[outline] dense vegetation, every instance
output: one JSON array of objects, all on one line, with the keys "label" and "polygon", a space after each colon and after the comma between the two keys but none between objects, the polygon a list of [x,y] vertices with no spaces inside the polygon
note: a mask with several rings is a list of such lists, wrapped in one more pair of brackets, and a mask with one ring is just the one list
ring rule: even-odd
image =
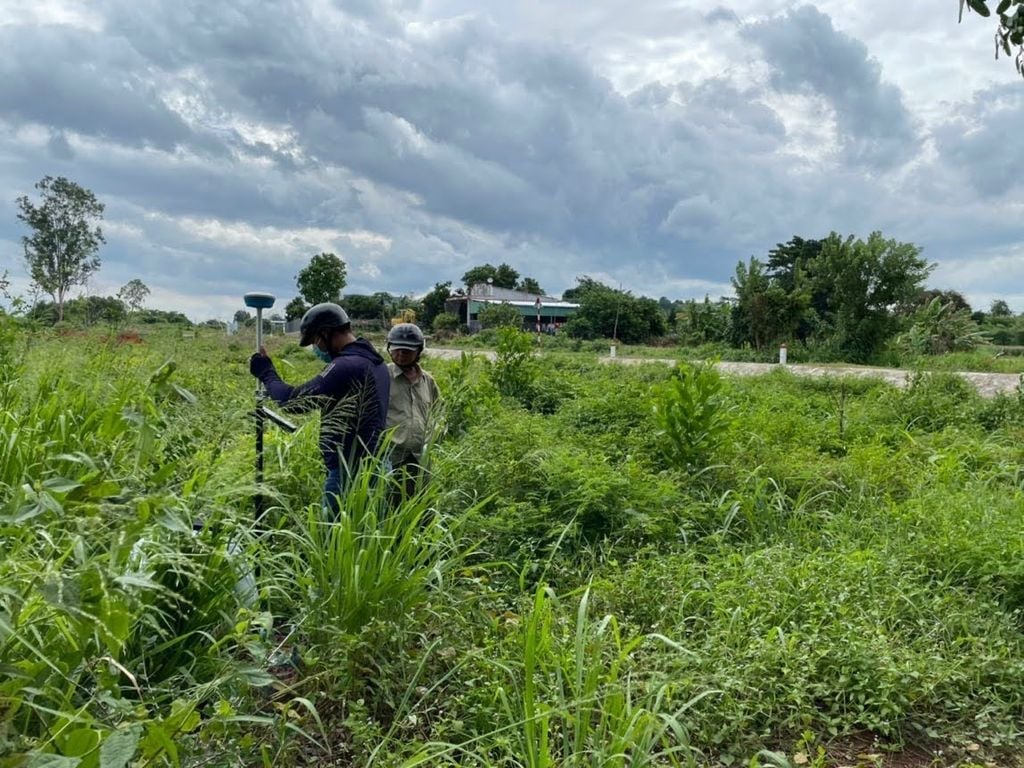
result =
[{"label": "dense vegetation", "polygon": [[[365,765],[590,766],[815,762],[854,742],[873,754],[914,745],[942,752],[941,762],[1017,759],[1024,713],[1023,397],[982,400],[958,377],[918,374],[905,391],[868,380],[798,380],[781,371],[758,379],[723,379],[707,366],[607,366],[587,351],[534,354],[530,336],[500,331],[498,360],[427,361],[446,397],[445,434],[434,449],[434,479],[428,491],[391,509],[387,484],[370,472],[349,492],[339,524],[325,525],[317,513],[321,475],[312,420],[294,434],[268,433],[265,493],[272,502],[264,527],[252,523],[252,381],[245,368],[251,339],[151,328],[137,344],[91,334],[32,333],[0,317],[0,766]],[[294,380],[314,372],[318,363],[292,343],[274,337],[271,350]]]}]

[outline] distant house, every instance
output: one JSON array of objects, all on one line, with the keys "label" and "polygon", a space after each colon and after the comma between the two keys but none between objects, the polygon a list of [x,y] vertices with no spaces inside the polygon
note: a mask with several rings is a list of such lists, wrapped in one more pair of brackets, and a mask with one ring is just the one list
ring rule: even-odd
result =
[{"label": "distant house", "polygon": [[472,333],[480,330],[478,314],[486,305],[506,303],[518,309],[523,318],[523,330],[538,331],[560,328],[579,308],[579,304],[565,301],[557,297],[539,295],[509,289],[499,288],[489,284],[476,284],[471,286],[467,295],[458,295],[450,297],[445,303],[445,311],[457,315],[462,323],[466,325]]}]

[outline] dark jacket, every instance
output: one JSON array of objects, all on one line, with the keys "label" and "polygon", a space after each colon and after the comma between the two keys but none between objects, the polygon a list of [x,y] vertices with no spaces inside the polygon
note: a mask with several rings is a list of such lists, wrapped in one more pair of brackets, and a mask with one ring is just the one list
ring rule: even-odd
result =
[{"label": "dark jacket", "polygon": [[382,357],[369,342],[360,338],[342,350],[317,376],[303,384],[292,387],[281,380],[272,364],[268,364],[258,375],[271,398],[293,413],[320,408],[321,422],[319,443],[324,463],[328,470],[339,468],[343,461],[350,471],[355,471],[361,459],[375,451],[385,424],[389,399],[390,375]]}]

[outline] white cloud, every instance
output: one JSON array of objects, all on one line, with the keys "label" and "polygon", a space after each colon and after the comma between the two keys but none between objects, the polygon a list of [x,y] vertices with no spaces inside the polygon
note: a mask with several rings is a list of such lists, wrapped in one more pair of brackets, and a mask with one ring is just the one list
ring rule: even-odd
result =
[{"label": "white cloud", "polygon": [[954,6],[937,10],[933,1],[743,0],[708,6],[671,0],[519,3],[472,0],[262,4],[102,0],[91,4],[0,0],[0,187],[11,191],[0,203],[0,239],[18,241],[12,200],[45,174],[65,174],[95,191],[108,204],[102,278],[115,287],[138,276],[153,289],[152,301],[220,311],[257,286],[290,298],[297,268],[321,249],[335,251],[349,263],[349,292],[426,290],[480,263],[506,261],[550,290],[563,290],[584,273],[641,292],[678,298],[726,292],[734,264],[791,237],[881,231],[916,242],[940,265],[935,280],[960,281],[973,296],[1009,290],[1010,267],[991,259],[1019,258],[1024,229],[1018,174],[1024,87],[1006,61],[991,62],[991,23],[971,16],[958,28]]}]

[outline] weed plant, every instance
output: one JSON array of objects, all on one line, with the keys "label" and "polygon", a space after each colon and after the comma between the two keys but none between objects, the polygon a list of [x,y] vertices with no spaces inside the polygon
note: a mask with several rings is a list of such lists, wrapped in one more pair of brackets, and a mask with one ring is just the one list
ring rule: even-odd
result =
[{"label": "weed plant", "polygon": [[[186,343],[178,332],[148,328],[140,345],[119,345],[101,336],[34,335],[18,326],[7,339],[0,385],[0,765],[456,765],[603,766],[748,763],[835,740],[869,738],[894,751],[911,744],[944,751],[942,761],[1012,761],[1020,753],[1024,700],[1020,611],[1024,608],[1024,397],[1017,393],[987,401],[951,376],[915,374],[905,391],[871,380],[804,380],[783,372],[751,379],[699,379],[700,367],[678,375],[665,365],[608,366],[545,337],[538,355],[511,338],[507,355],[496,363],[427,360],[446,400],[429,486],[421,495],[396,500],[382,465],[349,487],[337,522],[322,517],[315,415],[294,434],[267,432],[264,486],[253,484],[252,398],[245,340],[202,334]],[[288,342],[270,338],[271,351],[297,380],[314,374],[318,364]],[[269,499],[262,525],[253,521],[253,496]]]}]

